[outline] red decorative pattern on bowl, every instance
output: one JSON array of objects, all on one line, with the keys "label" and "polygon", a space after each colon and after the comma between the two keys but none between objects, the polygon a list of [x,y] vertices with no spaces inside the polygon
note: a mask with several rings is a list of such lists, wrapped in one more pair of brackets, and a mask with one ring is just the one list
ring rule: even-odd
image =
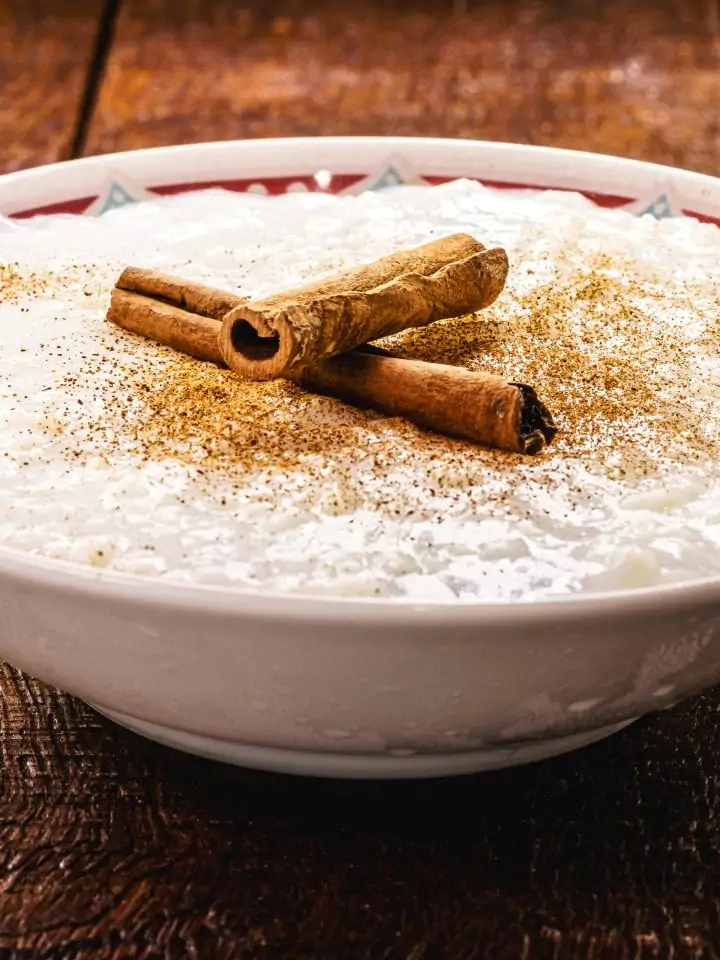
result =
[{"label": "red decorative pattern on bowl", "polygon": [[[150,193],[165,196],[200,190],[217,188],[246,193],[249,189],[261,187],[270,197],[296,191],[299,187],[306,191],[338,194],[358,184],[364,178],[363,174],[346,174],[334,175],[328,188],[319,187],[315,176],[300,174],[291,176],[205,180],[156,185],[147,188]],[[10,215],[14,219],[28,219],[36,216],[58,214],[83,215],[99,198],[99,194],[47,204],[18,211]],[[641,198],[602,192],[589,189],[576,190],[600,207],[609,208],[625,207],[638,202]],[[573,189],[538,183],[504,181],[472,178],[493,189],[532,190],[569,190]],[[682,213],[704,222],[720,225],[720,217],[684,209]],[[422,179],[434,186],[449,182],[456,178],[426,175]]]},{"label": "red decorative pattern on bowl", "polygon": [[0,211],[16,220],[51,214],[98,214],[127,202],[209,188],[277,195],[289,192],[357,193],[396,184],[441,184],[462,177],[475,180],[495,189],[576,191],[600,206],[610,208],[625,207],[634,213],[660,217],[685,215],[720,226],[720,212],[716,201],[717,181],[699,174],[611,157],[501,143],[375,138],[317,138],[307,140],[230,142],[144,150],[59,164],[0,178]]}]

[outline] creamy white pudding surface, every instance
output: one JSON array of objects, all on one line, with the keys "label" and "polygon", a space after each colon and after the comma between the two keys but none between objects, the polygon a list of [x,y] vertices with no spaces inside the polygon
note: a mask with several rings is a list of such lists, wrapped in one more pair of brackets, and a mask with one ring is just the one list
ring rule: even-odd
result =
[{"label": "creamy white pudding surface", "polygon": [[[15,226],[0,224],[0,543],[19,550],[118,571],[188,582],[310,594],[469,601],[525,601],[569,593],[635,588],[720,574],[720,230],[685,218],[658,221],[600,209],[576,194],[495,192],[468,181],[438,187],[399,187],[355,197],[297,194],[273,198],[213,190],[128,206],[96,218],[46,217]],[[392,337],[393,350],[405,356],[465,365],[533,385],[555,415],[561,434],[545,454],[535,458],[499,453],[422,431],[409,424],[307,394],[287,382],[251,383],[123,332],[104,322],[113,283],[126,264],[155,268],[253,297],[265,294],[459,230],[507,248],[512,266],[507,287],[493,307],[479,315]]]}]

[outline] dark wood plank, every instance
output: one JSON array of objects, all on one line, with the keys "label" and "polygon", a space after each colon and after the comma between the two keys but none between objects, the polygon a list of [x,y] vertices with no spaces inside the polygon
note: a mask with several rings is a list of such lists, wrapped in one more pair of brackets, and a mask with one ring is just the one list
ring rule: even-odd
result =
[{"label": "dark wood plank", "polygon": [[717,162],[720,47],[711,32],[717,28],[717,0],[609,0],[577,0],[464,1],[467,15],[454,16],[447,0],[378,0],[347,6],[331,0],[258,2],[239,7],[229,0],[127,0],[121,14],[117,36],[88,145],[89,153],[207,139],[319,134],[416,134],[479,137],[551,144],[651,159],[713,172]]},{"label": "dark wood plank", "polygon": [[710,958],[720,955],[720,723],[720,691],[643,722],[612,739],[571,756],[525,768],[451,782],[400,784],[336,784],[256,775],[192,759],[149,745],[101,720],[85,707],[5,668],[1,673],[0,954],[4,960],[194,960],[471,960],[660,958]]},{"label": "dark wood plank", "polygon": [[25,167],[67,158],[73,138],[88,65],[91,56],[103,0],[5,0],[0,7],[0,129],[2,133],[2,145],[0,149],[0,173]]}]

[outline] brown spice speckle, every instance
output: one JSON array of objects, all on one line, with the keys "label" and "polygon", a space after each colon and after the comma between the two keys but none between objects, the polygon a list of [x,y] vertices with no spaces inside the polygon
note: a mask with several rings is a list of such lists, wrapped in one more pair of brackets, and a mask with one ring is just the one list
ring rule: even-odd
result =
[{"label": "brown spice speckle", "polygon": [[[284,481],[298,504],[311,504],[320,496],[324,510],[337,514],[363,506],[400,515],[438,518],[432,501],[452,502],[463,513],[474,503],[512,505],[519,483],[564,489],[571,508],[584,496],[577,470],[635,484],[672,468],[673,463],[699,460],[718,451],[718,437],[708,430],[709,406],[686,398],[683,386],[693,374],[685,328],[664,322],[664,312],[691,308],[698,316],[699,291],[680,284],[668,291],[659,281],[635,278],[631,269],[598,254],[583,271],[569,272],[560,258],[553,278],[527,292],[510,286],[497,303],[478,317],[468,317],[401,334],[382,342],[400,355],[485,369],[511,380],[533,384],[555,415],[562,432],[548,452],[537,461],[486,449],[421,431],[405,421],[392,420],[306,393],[288,381],[251,382],[128,335],[105,331],[105,356],[89,353],[77,377],[66,380],[65,387],[83,389],[99,375],[92,411],[75,441],[111,460],[119,443],[147,460],[172,457],[191,465],[208,496],[215,488],[226,503],[228,481],[239,491],[252,485],[256,499],[272,503]],[[273,475],[266,492],[257,477]],[[112,350],[120,335],[123,349]]]}]

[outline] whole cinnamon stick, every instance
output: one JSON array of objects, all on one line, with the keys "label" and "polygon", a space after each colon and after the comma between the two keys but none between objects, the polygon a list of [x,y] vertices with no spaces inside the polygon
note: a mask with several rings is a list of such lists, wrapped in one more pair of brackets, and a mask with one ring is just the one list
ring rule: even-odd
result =
[{"label": "whole cinnamon stick", "polygon": [[523,384],[509,383],[495,375],[442,364],[402,359],[373,350],[360,348],[350,353],[329,359],[303,371],[297,382],[311,391],[337,397],[356,406],[374,408],[388,415],[402,417],[435,432],[476,442],[491,447],[517,453],[538,454],[557,433],[552,418],[532,387]]},{"label": "whole cinnamon stick", "polygon": [[140,335],[198,359],[211,361],[219,365],[224,365],[218,339],[221,324],[219,320],[191,313],[161,301],[157,301],[116,287],[111,294],[111,302],[107,317],[108,321],[130,332]]},{"label": "whole cinnamon stick", "polygon": [[131,267],[125,269],[116,282],[116,287],[177,306],[188,312],[220,320],[230,311],[246,300],[237,294],[197,283],[190,284],[183,280],[155,270]]},{"label": "whole cinnamon stick", "polygon": [[[557,434],[551,415],[530,386],[506,382],[493,375],[451,366],[396,358],[373,346],[366,346],[305,368],[292,378],[301,386],[313,392],[329,395],[356,405],[373,408],[392,416],[400,416],[431,430],[516,453],[538,454]],[[244,302],[239,296],[154,272],[129,267],[116,283],[107,317],[109,322],[197,358],[225,365],[218,338],[223,310],[229,303],[233,309]],[[196,306],[206,311],[205,315],[181,308],[180,304]]]},{"label": "whole cinnamon stick", "polygon": [[468,235],[456,234],[411,250],[401,251],[370,264],[329,277],[323,281],[239,305],[224,318],[219,342],[225,363],[237,373],[253,379],[292,378],[304,368],[332,356],[342,354],[368,342],[407,329],[471,313],[490,305],[502,291],[508,274],[508,256],[502,248],[488,249]]}]

